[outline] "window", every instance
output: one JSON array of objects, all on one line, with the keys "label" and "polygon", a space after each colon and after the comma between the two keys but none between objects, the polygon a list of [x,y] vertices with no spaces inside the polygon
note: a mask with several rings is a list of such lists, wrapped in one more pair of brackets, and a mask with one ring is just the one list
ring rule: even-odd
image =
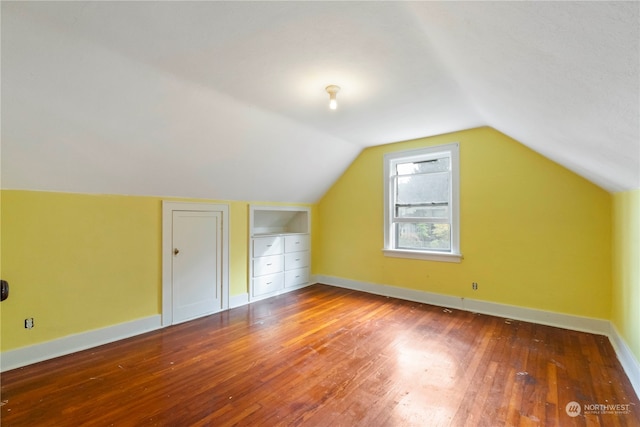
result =
[{"label": "window", "polygon": [[459,243],[459,145],[455,143],[415,150],[385,154],[385,255],[390,256],[454,262],[460,262],[461,258]]}]

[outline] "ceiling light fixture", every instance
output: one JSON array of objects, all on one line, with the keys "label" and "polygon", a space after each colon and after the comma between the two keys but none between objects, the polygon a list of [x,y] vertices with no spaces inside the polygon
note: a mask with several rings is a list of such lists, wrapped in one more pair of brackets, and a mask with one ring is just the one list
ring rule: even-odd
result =
[{"label": "ceiling light fixture", "polygon": [[325,88],[325,90],[329,93],[330,99],[329,108],[333,110],[335,110],[337,107],[336,95],[337,93],[340,89],[340,87],[336,85],[330,85]]}]

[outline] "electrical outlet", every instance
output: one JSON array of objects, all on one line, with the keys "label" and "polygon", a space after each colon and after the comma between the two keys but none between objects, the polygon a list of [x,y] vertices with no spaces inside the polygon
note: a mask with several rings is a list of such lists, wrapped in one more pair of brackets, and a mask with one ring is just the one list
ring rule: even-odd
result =
[{"label": "electrical outlet", "polygon": [[25,319],[24,325],[26,329],[30,329],[34,327],[34,319],[32,318],[29,318]]},{"label": "electrical outlet", "polygon": [[473,282],[472,285],[472,289],[474,290],[478,290],[478,284],[477,282]]}]

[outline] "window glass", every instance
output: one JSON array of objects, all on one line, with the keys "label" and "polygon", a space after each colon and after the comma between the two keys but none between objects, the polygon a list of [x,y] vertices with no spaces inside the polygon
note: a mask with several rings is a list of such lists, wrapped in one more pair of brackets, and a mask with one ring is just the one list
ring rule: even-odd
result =
[{"label": "window glass", "polygon": [[430,218],[434,219],[439,218],[445,219],[449,218],[450,214],[448,205],[415,206],[416,205],[408,206],[397,205],[396,208],[396,217],[401,218]]},{"label": "window glass", "polygon": [[404,222],[396,224],[397,247],[401,249],[412,249],[442,251],[451,251],[451,235],[450,224],[418,223],[408,223]]},{"label": "window glass", "polygon": [[437,204],[448,203],[450,191],[450,174],[446,172],[444,173],[439,173],[420,175],[401,176],[397,178],[396,204],[430,204],[435,203]]},{"label": "window glass", "polygon": [[422,173],[439,172],[449,171],[450,161],[449,157],[443,157],[429,160],[417,161],[415,162],[401,163],[397,165],[397,175]]}]

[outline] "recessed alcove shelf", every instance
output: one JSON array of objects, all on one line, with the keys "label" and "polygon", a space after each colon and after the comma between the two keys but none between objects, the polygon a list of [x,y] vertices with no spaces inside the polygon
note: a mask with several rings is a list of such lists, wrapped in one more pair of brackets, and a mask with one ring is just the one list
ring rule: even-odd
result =
[{"label": "recessed alcove shelf", "polygon": [[276,206],[251,206],[250,216],[251,236],[260,236],[284,234],[308,234],[310,230],[310,213],[308,208],[298,207]]}]

